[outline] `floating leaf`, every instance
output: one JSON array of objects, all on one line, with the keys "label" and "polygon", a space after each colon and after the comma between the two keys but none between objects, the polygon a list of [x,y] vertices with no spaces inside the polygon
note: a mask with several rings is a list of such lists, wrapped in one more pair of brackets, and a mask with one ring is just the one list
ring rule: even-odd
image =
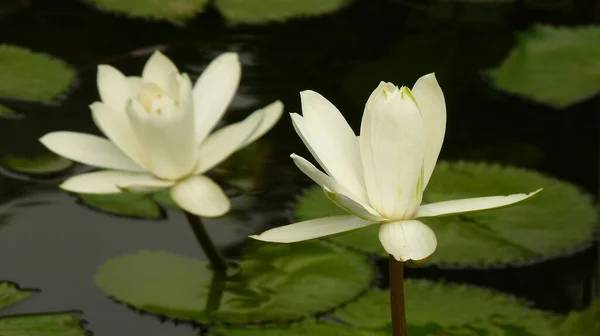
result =
[{"label": "floating leaf", "polygon": [[171,21],[184,22],[193,18],[204,10],[210,0],[130,0],[126,1],[118,0],[89,0],[98,7],[105,10],[138,18],[149,18],[159,20],[167,20]]},{"label": "floating leaf", "polygon": [[34,157],[10,156],[5,156],[0,159],[0,165],[4,166],[4,167],[17,172],[32,175],[50,175],[59,173],[73,167],[74,163],[69,160],[51,153],[47,153]]},{"label": "floating leaf", "polygon": [[14,284],[7,282],[0,282],[0,310],[25,299],[32,295],[36,291],[32,290],[26,290],[18,289]]},{"label": "floating leaf", "polygon": [[289,325],[273,327],[269,328],[261,327],[228,328],[219,328],[211,332],[210,335],[219,336],[279,336],[283,335],[288,336],[360,336],[376,336],[376,334],[368,333],[362,330],[346,326],[338,325],[332,323],[320,322],[310,320],[301,323]]},{"label": "floating leaf", "polygon": [[494,85],[501,90],[526,97],[534,101],[558,108],[564,108],[597,94],[600,90],[600,33],[600,28],[595,26],[570,28],[538,25],[519,35],[517,45],[499,67],[489,72]]},{"label": "floating leaf", "polygon": [[595,336],[600,335],[600,301],[597,301],[585,310],[580,312],[573,312],[567,316],[567,317],[561,324],[557,331],[556,336]]},{"label": "floating leaf", "polygon": [[[439,162],[424,195],[424,203],[466,198],[527,192],[541,188],[545,188],[537,197],[516,206],[448,217],[421,219],[435,231],[438,241],[438,248],[429,261],[434,264],[487,265],[532,261],[567,252],[581,246],[592,239],[597,217],[591,199],[574,186],[525,169],[478,163],[459,162],[455,163]],[[299,221],[340,214],[341,210],[328,200],[317,185],[307,191],[297,204],[295,214]],[[330,238],[332,241],[370,253],[388,256],[379,243],[376,225],[350,233]]]},{"label": "floating leaf", "polygon": [[[406,316],[409,334],[419,336],[450,335],[473,336],[486,335],[507,336],[511,335],[530,336],[549,336],[559,317],[531,309],[512,297],[489,290],[472,286],[437,283],[421,280],[406,280],[405,287]],[[372,290],[358,300],[349,304],[335,312],[335,316],[355,327],[376,332],[380,335],[390,335],[391,331],[389,290]]]},{"label": "floating leaf", "polygon": [[244,23],[262,23],[272,21],[283,21],[297,17],[304,17],[321,15],[337,11],[350,2],[347,0],[305,0],[301,1],[293,0],[215,0],[215,4],[225,18],[230,21]]},{"label": "floating leaf", "polygon": [[[16,46],[8,45],[0,45],[0,97],[8,97],[41,102],[49,102],[65,91],[73,84],[76,75],[75,72],[68,64],[49,55],[42,53],[33,52],[27,49]],[[3,106],[1,110],[5,113],[11,109]]]},{"label": "floating leaf", "polygon": [[16,111],[15,110],[10,108],[3,105],[0,105],[0,117],[3,116],[11,116],[16,115]]},{"label": "floating leaf", "polygon": [[152,198],[161,205],[175,210],[181,210],[181,207],[174,201],[170,195],[170,190],[169,188],[165,188],[156,192],[152,195]]},{"label": "floating leaf", "polygon": [[110,260],[100,267],[95,277],[96,284],[106,293],[117,300],[142,310],[181,320],[201,322],[218,321],[240,324],[276,320],[290,320],[329,310],[355,297],[370,285],[373,272],[365,257],[328,244],[317,242],[294,244],[253,244],[245,252],[239,269],[224,281],[214,278],[207,262],[159,251],[142,251]]},{"label": "floating leaf", "polygon": [[[61,312],[57,313],[5,316],[0,317],[0,335],[5,336],[82,336],[87,334],[86,330],[82,327],[82,321],[78,318],[78,314],[73,312]],[[5,308],[26,298],[32,295],[35,291],[18,289],[15,285],[5,282],[0,282],[0,309]]]},{"label": "floating leaf", "polygon": [[116,194],[79,194],[81,201],[92,208],[115,215],[145,218],[160,218],[162,214],[160,206],[152,199],[144,195],[137,194],[126,192]]}]

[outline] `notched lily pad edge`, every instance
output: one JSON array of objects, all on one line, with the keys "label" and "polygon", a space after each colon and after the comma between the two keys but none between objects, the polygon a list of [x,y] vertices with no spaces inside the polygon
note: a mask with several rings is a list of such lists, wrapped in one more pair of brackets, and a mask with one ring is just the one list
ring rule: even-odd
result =
[{"label": "notched lily pad edge", "polygon": [[[441,262],[434,264],[428,263],[418,266],[418,268],[426,269],[455,270],[497,270],[526,267],[552,261],[560,258],[571,257],[594,247],[596,243],[600,243],[600,220],[597,220],[594,230],[586,240],[575,246],[557,251],[553,253],[538,257],[504,263],[499,262],[486,264],[466,264],[445,262]],[[308,184],[313,181],[305,177],[306,185],[298,188],[298,191],[290,201],[286,202],[285,211],[285,215],[290,224],[300,221],[296,218],[295,211],[296,204],[313,188],[318,185],[313,183]],[[346,249],[370,256],[374,260],[386,258],[378,254],[369,252],[350,246],[331,241],[327,238],[323,238],[318,240],[326,241],[334,245],[346,248]],[[597,207],[597,199],[577,185],[571,184],[586,199]],[[530,169],[498,164],[504,167],[512,167],[538,174],[540,174],[549,179],[561,182],[566,182],[545,174]],[[463,159],[456,161],[450,161],[453,163],[465,162]],[[475,163],[490,163],[479,161],[471,161]]]}]

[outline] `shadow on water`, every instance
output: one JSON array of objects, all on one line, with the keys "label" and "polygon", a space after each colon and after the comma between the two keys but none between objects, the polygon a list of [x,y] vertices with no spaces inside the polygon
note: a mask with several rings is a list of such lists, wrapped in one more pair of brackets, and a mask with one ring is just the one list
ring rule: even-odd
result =
[{"label": "shadow on water", "polygon": [[[446,159],[481,159],[528,166],[575,183],[594,194],[597,183],[597,142],[598,113],[591,113],[599,98],[579,104],[565,112],[558,112],[494,91],[479,74],[481,70],[497,66],[514,41],[514,30],[540,18],[571,24],[535,11],[511,13],[491,23],[478,26],[454,12],[450,16],[434,17],[420,6],[397,1],[359,1],[333,15],[260,26],[229,25],[212,9],[184,27],[124,18],[103,13],[81,3],[63,0],[46,3],[39,1],[16,1],[9,11],[0,7],[0,29],[3,43],[17,44],[56,55],[79,69],[79,83],[59,105],[13,102],[14,108],[26,117],[0,123],[0,154],[34,155],[44,152],[37,138],[53,130],[71,130],[98,134],[86,105],[98,99],[95,84],[95,66],[107,62],[128,74],[137,74],[153,48],[161,49],[194,78],[219,52],[237,51],[244,66],[241,85],[224,122],[231,123],[277,98],[285,102],[287,112],[300,111],[298,92],[310,88],[331,99],[357,131],[365,100],[380,79],[407,85],[424,73],[435,71],[446,93],[448,105],[448,133],[441,156]],[[42,289],[41,294],[6,310],[11,314],[39,311],[82,310],[94,335],[196,335],[191,325],[174,327],[173,321],[162,323],[155,317],[140,314],[107,298],[91,281],[98,266],[110,258],[144,249],[169,251],[191,257],[204,258],[182,215],[169,209],[165,220],[141,220],[112,216],[86,208],[55,187],[57,180],[31,181],[0,177],[0,200],[7,206],[0,216],[0,279],[12,280],[25,287]],[[258,196],[240,193],[232,199],[235,212],[218,220],[207,220],[208,230],[216,243],[235,257],[244,238],[272,224],[286,221],[282,211],[299,184],[305,183],[287,156],[292,152],[309,156],[293,129],[287,116],[265,138],[273,150],[265,165],[265,179]],[[456,274],[435,269],[415,270],[413,275],[476,282],[526,296],[532,290],[530,281],[524,286],[519,277],[532,277],[540,282],[533,296],[538,307],[560,311],[582,306],[580,277],[587,277],[592,258],[587,251],[530,272],[498,270],[484,275],[476,272]],[[557,271],[565,272],[557,282],[545,283],[544,278]],[[558,293],[561,297],[544,300]]]}]

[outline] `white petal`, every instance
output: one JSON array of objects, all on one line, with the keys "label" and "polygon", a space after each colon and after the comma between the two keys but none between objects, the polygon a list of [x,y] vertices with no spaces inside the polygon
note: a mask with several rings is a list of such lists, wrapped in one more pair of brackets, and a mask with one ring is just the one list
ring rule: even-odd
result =
[{"label": "white petal", "polygon": [[307,90],[301,93],[302,108],[306,131],[308,135],[307,140],[328,174],[362,200],[366,200],[366,194],[364,184],[363,168],[361,161],[359,144],[355,134],[342,115],[335,106],[317,92]]},{"label": "white petal", "polygon": [[324,191],[327,197],[334,203],[341,208],[353,215],[363,219],[375,222],[379,222],[385,220],[375,210],[368,205],[359,201],[356,201],[349,197],[342,194],[336,193],[324,186]]},{"label": "white petal", "polygon": [[77,175],[68,179],[61,184],[59,188],[76,193],[99,194],[107,194],[120,193],[124,189],[159,188],[165,188],[174,184],[174,182],[161,180],[157,179],[149,174],[125,172],[121,171],[113,171],[107,170]]},{"label": "white petal", "polygon": [[241,65],[237,54],[229,52],[219,56],[211,62],[198,79],[195,84],[193,89],[194,101],[194,108],[196,115],[196,133],[200,141],[206,137],[219,121],[229,105],[237,90],[241,75]]},{"label": "white petal", "polygon": [[143,82],[142,83],[142,78],[138,76],[129,76],[128,75],[127,80],[130,86],[131,93],[131,97],[134,98],[138,96],[140,92]]},{"label": "white petal", "polygon": [[127,78],[120,71],[109,65],[99,65],[97,71],[97,84],[101,101],[116,112],[122,112],[124,113],[127,101],[132,95],[130,84]]},{"label": "white petal", "polygon": [[447,201],[433,203],[421,205],[415,218],[426,217],[433,217],[451,215],[463,213],[479,211],[509,206],[526,200],[540,192],[543,189],[539,189],[531,193],[525,194],[527,193],[514,194],[506,196],[495,196],[472,198]]},{"label": "white petal", "polygon": [[222,216],[230,210],[231,205],[229,200],[221,188],[213,181],[209,178],[203,175],[197,175],[189,178],[175,185],[171,190],[171,196],[176,203],[185,210],[196,215],[206,217],[215,217]]},{"label": "white petal", "polygon": [[289,243],[303,241],[328,236],[347,232],[363,228],[374,223],[349,215],[343,215],[341,216],[336,216],[314,219],[283,226],[268,230],[258,235],[254,235],[249,237],[262,241],[282,243]]},{"label": "white petal", "polygon": [[381,225],[379,233],[379,238],[385,250],[394,257],[397,261],[405,261],[412,260],[417,261],[422,260],[430,256],[435,250],[437,246],[437,239],[434,232],[426,225],[416,220],[409,220],[386,223]]},{"label": "white petal", "polygon": [[234,124],[223,127],[212,134],[204,141],[200,145],[198,149],[198,164],[195,173],[199,174],[207,171],[220,163],[240,148],[245,142],[258,128],[261,124],[263,119],[263,115],[260,111],[252,114],[242,121]]},{"label": "white petal", "polygon": [[59,155],[74,161],[95,167],[136,172],[144,172],[143,168],[128,157],[117,147],[111,142],[104,138],[89,134],[63,131],[49,133],[40,138],[40,142],[51,151]]},{"label": "white petal", "polygon": [[98,128],[122,151],[133,160],[142,166],[145,166],[145,160],[143,151],[136,137],[131,128],[129,120],[126,113],[123,111],[116,111],[108,107],[107,105],[100,102],[95,102],[89,106],[92,112],[93,119]]},{"label": "white petal", "polygon": [[142,81],[148,83],[153,83],[166,90],[168,85],[169,79],[173,74],[178,74],[179,72],[175,64],[167,57],[159,51],[155,51],[152,55],[148,60],[145,65],[142,72]]},{"label": "white petal", "polygon": [[423,122],[425,142],[424,169],[424,177],[423,190],[426,187],[434,169],[444,140],[446,124],[446,107],[443,93],[436,79],[435,75],[432,73],[419,78],[413,87],[412,92],[417,102]]},{"label": "white petal", "polygon": [[254,132],[244,143],[240,148],[244,147],[250,144],[262,136],[274,126],[281,117],[283,110],[283,105],[281,101],[276,101],[255,112],[259,112],[263,114],[263,118],[261,123],[257,129]]},{"label": "white petal", "polygon": [[422,177],[424,138],[421,116],[408,88],[404,87],[400,90],[392,84],[382,82],[370,97],[366,105],[362,121],[360,139],[361,151],[364,168],[366,187],[370,203],[380,214],[389,219],[400,220],[412,218],[421,201],[422,193]]},{"label": "white petal", "polygon": [[166,179],[178,179],[192,172],[197,162],[197,144],[194,129],[194,115],[190,99],[188,102],[182,101],[179,106],[173,106],[163,109],[159,112],[147,112],[138,101],[132,100],[128,106],[127,112],[132,129],[145,155],[145,166],[158,177]]},{"label": "white petal", "polygon": [[351,193],[344,187],[328,175],[322,172],[311,163],[307,160],[295,154],[291,154],[290,158],[291,157],[296,165],[301,171],[315,182],[321,186],[326,187],[334,192],[346,195],[351,195]]}]

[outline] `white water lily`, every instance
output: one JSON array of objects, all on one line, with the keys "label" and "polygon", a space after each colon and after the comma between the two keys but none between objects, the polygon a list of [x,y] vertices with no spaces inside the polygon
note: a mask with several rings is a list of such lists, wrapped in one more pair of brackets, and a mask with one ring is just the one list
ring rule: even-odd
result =
[{"label": "white water lily", "polygon": [[60,186],[64,190],[79,193],[104,194],[118,193],[125,189],[147,192],[168,187],[174,201],[185,210],[200,216],[213,217],[224,215],[230,208],[230,202],[221,188],[212,180],[203,174],[271,129],[281,116],[283,109],[282,103],[277,101],[253,113],[242,121],[219,129],[211,133],[225,112],[236,92],[241,75],[241,66],[237,53],[224,53],[211,62],[193,86],[188,74],[180,73],[172,61],[160,52],[155,52],[145,64],[141,77],[126,77],[118,70],[108,65],[98,66],[97,84],[101,101],[90,105],[94,122],[108,139],[90,134],[62,131],[46,134],[39,140],[51,151],[74,161],[100,168],[108,169],[75,176],[64,181]]},{"label": "white water lily", "polygon": [[524,200],[537,193],[485,197],[448,201],[421,205],[423,193],[430,179],[439,155],[445,134],[446,120],[445,99],[433,73],[420,78],[411,90],[406,87],[399,88],[392,84],[381,82],[368,99],[362,120],[360,136],[356,136],[336,107],[318,93],[311,91],[301,91],[303,117],[292,112],[291,117],[296,131],[314,157],[326,173],[322,172],[305,159],[295,154],[290,155],[298,168],[315,182],[322,186],[329,199],[350,214],[315,219],[275,228],[251,237],[263,241],[289,243],[347,232],[376,224],[380,225],[379,238],[385,250],[397,260],[401,261],[425,259],[435,251],[438,242],[434,232],[417,218],[442,216],[508,206]]}]

